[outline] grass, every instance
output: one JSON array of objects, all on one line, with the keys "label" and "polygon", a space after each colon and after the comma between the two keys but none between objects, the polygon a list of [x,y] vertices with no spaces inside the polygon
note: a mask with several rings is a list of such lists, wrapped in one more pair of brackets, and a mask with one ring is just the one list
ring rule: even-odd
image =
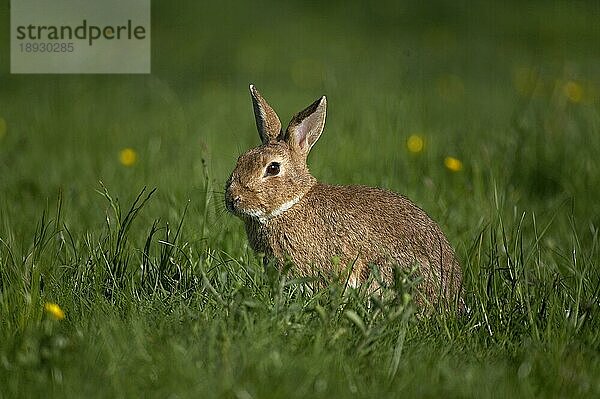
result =
[{"label": "grass", "polygon": [[[314,7],[297,2],[217,5],[153,5],[153,75],[143,76],[89,76],[9,75],[7,58],[0,60],[0,163],[0,397],[438,397],[591,397],[600,395],[600,282],[598,229],[600,225],[599,92],[597,3],[532,2],[499,4],[442,2],[420,6],[381,2],[376,6],[332,2]],[[440,223],[457,250],[465,275],[465,296],[472,313],[464,317],[443,313],[421,316],[405,294],[413,281],[400,278],[379,303],[333,279],[323,290],[311,291],[309,282],[264,266],[248,247],[241,222],[224,212],[221,189],[239,154],[258,142],[246,85],[254,82],[284,120],[322,94],[328,94],[328,121],[322,137],[308,161],[316,178],[332,183],[359,183],[386,187],[408,195]],[[424,138],[424,150],[412,154],[405,143],[411,134]],[[448,155],[462,161],[463,169],[454,173],[443,165]],[[129,167],[120,162],[119,153],[130,147],[137,158]],[[57,303],[66,316],[60,320],[43,306]],[[0,31],[0,54],[7,54],[8,30]],[[0,25],[8,26],[8,8],[0,6]]]}]

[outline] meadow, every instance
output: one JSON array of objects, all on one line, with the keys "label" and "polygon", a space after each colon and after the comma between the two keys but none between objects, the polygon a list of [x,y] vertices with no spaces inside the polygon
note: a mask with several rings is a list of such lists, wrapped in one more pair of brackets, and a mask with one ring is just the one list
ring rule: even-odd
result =
[{"label": "meadow", "polygon": [[[600,393],[600,200],[600,52],[598,48],[600,6],[595,1],[468,2],[442,1],[407,4],[399,2],[258,2],[152,2],[152,75],[10,75],[8,57],[9,29],[0,29],[0,397],[223,398],[464,397],[598,397]],[[418,313],[409,296],[415,280],[400,279],[377,300],[333,277],[325,289],[311,291],[309,282],[267,266],[249,249],[242,223],[224,210],[223,186],[240,153],[259,143],[247,84],[254,83],[285,121],[324,93],[328,96],[328,117],[324,133],[309,157],[310,170],[322,182],[380,186],[405,194],[437,220],[456,249],[463,268],[465,299],[471,313],[461,316],[448,312]],[[8,2],[1,2],[0,27],[9,26]]]}]

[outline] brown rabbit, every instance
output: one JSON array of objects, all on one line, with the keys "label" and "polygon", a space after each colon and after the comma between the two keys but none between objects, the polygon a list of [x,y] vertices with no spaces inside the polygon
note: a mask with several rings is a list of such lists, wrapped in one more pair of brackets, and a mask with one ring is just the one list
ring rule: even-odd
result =
[{"label": "brown rabbit", "polygon": [[262,144],[240,156],[226,186],[225,202],[228,210],[244,221],[248,238],[253,249],[275,259],[281,266],[288,258],[292,261],[300,275],[315,275],[317,271],[330,272],[334,267],[334,256],[351,269],[349,283],[355,287],[368,279],[371,265],[376,265],[385,280],[391,281],[394,265],[407,269],[416,265],[423,280],[417,302],[442,303],[447,304],[459,300],[462,280],[461,268],[444,234],[436,223],[422,210],[405,197],[383,189],[360,186],[338,186],[319,183],[309,172],[306,161],[309,151],[319,138],[324,128],[326,113],[326,96],[322,97],[294,116],[284,133],[277,115],[252,84],[250,86],[256,123]]}]

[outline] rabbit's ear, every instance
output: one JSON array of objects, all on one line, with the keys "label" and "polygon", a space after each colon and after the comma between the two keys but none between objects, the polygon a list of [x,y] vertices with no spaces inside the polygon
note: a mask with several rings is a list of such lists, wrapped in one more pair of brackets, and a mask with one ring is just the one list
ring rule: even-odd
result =
[{"label": "rabbit's ear", "polygon": [[291,146],[305,155],[307,155],[312,147],[319,138],[324,128],[326,116],[326,97],[324,96],[317,100],[305,109],[296,114],[292,119],[286,131],[284,138]]},{"label": "rabbit's ear", "polygon": [[250,89],[257,128],[263,145],[273,141],[277,141],[282,136],[281,125],[279,118],[275,112],[257,90],[254,85],[250,84]]}]

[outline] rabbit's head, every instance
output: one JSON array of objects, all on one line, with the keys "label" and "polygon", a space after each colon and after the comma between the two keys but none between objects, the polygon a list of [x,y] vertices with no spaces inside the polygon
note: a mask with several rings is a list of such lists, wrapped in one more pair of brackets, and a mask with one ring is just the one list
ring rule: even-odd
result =
[{"label": "rabbit's head", "polygon": [[325,95],[294,116],[284,133],[278,116],[252,84],[250,88],[256,122],[262,145],[248,151],[239,157],[235,168],[227,182],[225,200],[227,209],[243,219],[255,219],[263,223],[284,213],[298,202],[316,182],[307,167],[306,160],[309,152],[323,131],[326,113],[326,100]]}]

